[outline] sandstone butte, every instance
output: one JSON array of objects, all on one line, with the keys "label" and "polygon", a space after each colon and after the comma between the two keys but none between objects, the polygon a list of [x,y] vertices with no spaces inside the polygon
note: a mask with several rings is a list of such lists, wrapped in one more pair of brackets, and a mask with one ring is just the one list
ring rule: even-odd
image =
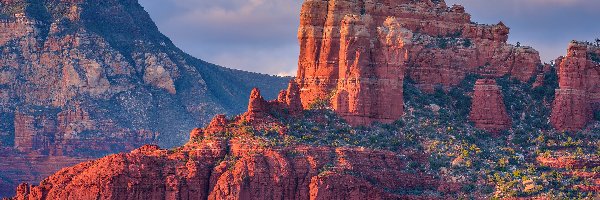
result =
[{"label": "sandstone butte", "polygon": [[446,89],[458,84],[470,73],[496,77],[507,75],[524,82],[540,74],[542,68],[539,53],[532,48],[507,44],[509,29],[501,22],[496,25],[484,25],[471,22],[469,15],[462,6],[456,5],[449,7],[442,1],[425,0],[421,1],[404,0],[390,1],[378,0],[374,1],[354,0],[308,0],[303,3],[298,37],[301,49],[297,77],[301,90],[302,105],[307,108],[321,101],[330,101],[333,109],[353,125],[367,125],[373,122],[392,122],[403,116],[403,79],[409,78],[425,91],[432,92],[438,85]]},{"label": "sandstone butte", "polygon": [[503,100],[501,88],[497,85],[495,80],[491,79],[481,79],[476,81],[474,91],[470,115],[469,117],[474,123],[477,128],[497,133],[500,131],[510,129],[512,121],[508,114]]},{"label": "sandstone butte", "polygon": [[557,89],[550,120],[555,128],[561,130],[580,130],[589,122],[593,119],[593,111],[600,109],[600,47],[591,45],[586,43],[573,41],[569,44],[567,55],[556,60],[558,68],[559,80],[559,88]]},{"label": "sandstone butte", "polygon": [[[145,146],[128,153],[117,154],[94,161],[89,161],[64,169],[44,180],[37,186],[22,184],[18,186],[15,200],[58,199],[337,199],[348,197],[359,199],[418,199],[419,196],[399,195],[389,191],[420,189],[453,192],[460,190],[455,183],[445,181],[422,172],[408,172],[403,169],[407,161],[393,152],[376,150],[368,150],[363,148],[298,146],[266,147],[258,140],[253,139],[242,127],[249,124],[255,130],[269,129],[278,126],[278,121],[274,118],[273,113],[286,117],[295,117],[297,109],[301,108],[296,82],[291,82],[284,101],[280,98],[272,101],[265,101],[257,88],[252,91],[247,112],[230,120],[223,115],[217,115],[206,128],[192,130],[188,144],[174,150],[164,150],[152,145]],[[234,137],[223,137],[229,135]]]}]

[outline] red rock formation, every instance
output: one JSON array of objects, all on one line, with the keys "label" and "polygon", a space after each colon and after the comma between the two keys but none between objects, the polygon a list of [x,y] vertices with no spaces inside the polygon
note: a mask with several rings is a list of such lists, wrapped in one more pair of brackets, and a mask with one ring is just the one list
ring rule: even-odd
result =
[{"label": "red rock formation", "polygon": [[311,0],[304,3],[301,14],[301,21],[298,36],[301,49],[299,60],[298,78],[303,106],[308,109],[315,102],[332,100],[333,108],[352,124],[368,124],[374,121],[389,122],[399,119],[402,114],[402,82],[405,73],[425,91],[432,92],[436,85],[441,85],[447,88],[459,84],[468,73],[476,73],[496,77],[510,75],[521,81],[527,81],[537,73],[540,60],[538,52],[529,47],[517,47],[507,44],[509,29],[502,23],[491,26],[471,23],[470,18],[462,6],[447,7],[444,1],[361,1],[339,0],[335,1]]},{"label": "red rock formation", "polygon": [[14,198],[17,200],[26,200],[30,194],[30,186],[26,183],[22,183],[24,184],[20,184],[17,188],[17,196]]},{"label": "red rock formation", "polygon": [[190,133],[190,137],[189,141],[194,141],[194,140],[204,136],[204,130],[200,128],[197,128],[193,129]]},{"label": "red rock formation", "polygon": [[266,101],[263,98],[260,93],[260,89],[254,88],[251,93],[248,106],[248,110],[247,111],[244,115],[245,120],[249,121],[253,121],[259,119],[264,118],[269,115],[267,110],[268,106]]},{"label": "red rock formation", "polygon": [[259,89],[255,88],[251,91],[247,112],[241,116],[245,121],[249,122],[260,121],[260,122],[275,121],[272,118],[272,114],[277,113],[284,115],[295,116],[301,114],[303,110],[299,94],[300,94],[299,88],[296,82],[292,80],[289,84],[287,90],[281,91],[277,99],[270,101],[266,101],[261,95]]},{"label": "red rock formation", "polygon": [[303,110],[303,108],[300,96],[300,89],[297,83],[293,80],[291,80],[288,86],[288,87],[287,91],[281,91],[285,93],[285,101],[282,101],[283,104],[284,102],[287,106],[288,112],[293,115],[300,114]]},{"label": "red rock formation", "polygon": [[537,162],[544,166],[555,168],[563,168],[578,169],[587,168],[592,169],[592,168],[600,166],[600,158],[588,159],[579,159],[572,157],[546,157],[540,156],[536,158]]},{"label": "red rock formation", "polygon": [[205,131],[207,133],[214,133],[225,132],[226,130],[226,126],[228,122],[226,116],[224,115],[217,115],[210,123],[207,127]]},{"label": "red rock formation", "polygon": [[572,42],[569,46],[567,56],[557,59],[556,63],[559,67],[558,71],[559,77],[559,89],[557,89],[550,121],[555,128],[561,130],[578,130],[584,127],[592,118],[592,114],[593,110],[600,109],[600,75],[599,68],[600,70],[600,49],[599,47],[579,42]]},{"label": "red rock formation", "polygon": [[511,128],[512,121],[510,117],[508,116],[505,105],[503,100],[501,88],[497,85],[495,80],[491,79],[481,79],[476,81],[474,88],[471,111],[469,116],[470,120],[474,122],[477,128],[493,132],[497,132]]},{"label": "red rock formation", "polygon": [[15,192],[14,188],[20,183],[35,183],[55,173],[63,168],[75,165],[95,158],[80,158],[61,156],[29,155],[21,155],[20,153],[12,151],[8,151],[4,152],[0,152],[0,174],[2,178],[0,182],[0,193],[4,196],[12,194]]},{"label": "red rock formation", "polygon": [[25,198],[30,200],[45,199],[109,199],[114,198],[127,199],[327,199],[344,197],[362,197],[372,199],[400,199],[405,197],[389,192],[415,189],[436,190],[441,182],[426,174],[404,172],[403,168],[406,164],[401,157],[392,152],[359,149],[297,146],[279,149],[266,149],[251,141],[219,138],[214,138],[190,143],[174,151],[161,150],[154,146],[145,146],[130,153],[113,155],[94,161],[82,163],[73,167],[64,169],[41,182],[39,186],[20,185],[15,198]]},{"label": "red rock formation", "polygon": [[543,67],[541,73],[537,75],[533,84],[532,87],[535,88],[539,87],[547,83],[543,82],[545,81],[545,78],[546,74],[552,70],[552,66],[553,65],[545,63]]},{"label": "red rock formation", "polygon": [[78,133],[87,130],[92,130],[94,126],[94,121],[90,117],[88,112],[78,104],[75,104],[73,109],[68,109],[58,113],[57,119],[58,123],[58,129],[62,132],[66,134]]}]

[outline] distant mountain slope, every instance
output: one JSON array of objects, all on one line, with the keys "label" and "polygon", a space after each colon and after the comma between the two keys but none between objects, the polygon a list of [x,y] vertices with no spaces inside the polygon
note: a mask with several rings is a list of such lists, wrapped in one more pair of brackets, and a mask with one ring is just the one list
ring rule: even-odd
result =
[{"label": "distant mountain slope", "polygon": [[[74,151],[52,152],[58,145],[82,138],[100,140],[114,136],[122,142],[140,141],[138,131],[159,133],[158,140],[161,145],[171,146],[181,144],[189,130],[206,122],[213,115],[219,113],[239,113],[245,109],[247,92],[253,87],[263,88],[267,96],[275,97],[278,91],[286,86],[288,79],[224,68],[195,58],[178,49],[166,36],[161,33],[141,5],[135,0],[86,1],[82,0],[1,0],[0,42],[0,101],[3,117],[0,138],[4,146],[14,146],[23,150],[40,150],[57,154],[78,154]],[[143,140],[152,139],[153,134],[146,133]],[[19,120],[30,124],[13,124]],[[83,145],[74,148],[87,148]]]}]

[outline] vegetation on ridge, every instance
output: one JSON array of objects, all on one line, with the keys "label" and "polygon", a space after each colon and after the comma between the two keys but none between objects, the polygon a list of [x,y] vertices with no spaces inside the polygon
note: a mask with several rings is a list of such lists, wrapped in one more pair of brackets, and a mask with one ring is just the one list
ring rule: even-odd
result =
[{"label": "vegetation on ridge", "polygon": [[[595,198],[595,192],[584,190],[580,186],[592,186],[596,184],[587,179],[576,174],[598,173],[600,167],[590,168],[582,167],[552,168],[540,164],[536,159],[565,157],[583,161],[597,161],[600,156],[600,123],[596,122],[584,130],[576,133],[554,131],[548,121],[554,91],[558,86],[556,73],[554,69],[545,75],[545,83],[542,87],[532,88],[534,80],[524,83],[504,77],[496,79],[501,87],[508,112],[513,119],[513,127],[508,131],[503,132],[496,137],[487,132],[475,128],[468,120],[474,83],[479,77],[471,74],[457,87],[444,92],[440,87],[432,94],[427,94],[420,91],[410,80],[406,80],[404,89],[406,113],[404,117],[392,124],[376,124],[370,127],[351,127],[325,105],[315,106],[315,109],[305,111],[303,117],[291,118],[275,113],[283,125],[264,130],[254,130],[251,125],[244,124],[238,125],[237,129],[246,131],[254,140],[262,141],[264,147],[284,147],[298,145],[345,147],[363,147],[369,149],[387,150],[407,156],[407,170],[417,170],[462,183],[463,194],[493,198],[546,196],[552,199]],[[419,194],[433,191],[420,191],[397,191],[397,193]],[[287,134],[281,135],[281,129],[285,129]],[[235,137],[232,133],[221,136]]]}]

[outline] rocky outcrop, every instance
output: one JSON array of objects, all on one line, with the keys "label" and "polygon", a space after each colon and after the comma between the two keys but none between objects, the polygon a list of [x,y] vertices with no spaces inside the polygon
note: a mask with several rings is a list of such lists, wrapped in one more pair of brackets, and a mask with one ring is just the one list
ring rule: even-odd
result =
[{"label": "rocky outcrop", "polygon": [[303,109],[303,108],[300,96],[300,89],[297,83],[293,80],[292,79],[288,85],[288,86],[287,90],[279,92],[284,95],[281,97],[286,97],[278,100],[279,102],[284,104],[287,105],[287,109],[288,113],[292,115],[296,115],[302,113]]},{"label": "rocky outcrop", "polygon": [[494,77],[509,75],[518,80],[527,81],[536,76],[540,69],[540,57],[537,51],[529,47],[514,46],[506,43],[510,29],[502,23],[495,25],[483,25],[472,23],[469,15],[462,6],[447,7],[444,1],[387,1],[311,0],[304,3],[301,14],[301,22],[298,35],[301,50],[299,58],[298,81],[301,88],[301,98],[305,108],[323,101],[330,101],[334,109],[351,123],[357,125],[369,124],[374,121],[387,122],[399,119],[403,112],[402,83],[405,75],[412,79],[423,91],[432,92],[437,85],[447,88],[458,85],[469,72]]},{"label": "rocky outcrop", "polygon": [[[346,197],[377,199],[402,199],[411,197],[393,191],[426,190],[436,190],[445,182],[423,172],[405,171],[406,161],[394,152],[343,147],[339,148],[296,145],[284,147],[280,146],[265,146],[263,140],[248,136],[246,121],[239,116],[230,121],[219,115],[207,128],[194,130],[191,135],[196,135],[189,143],[173,150],[164,150],[152,145],[144,146],[129,153],[112,155],[95,161],[85,162],[70,168],[66,168],[44,180],[38,185],[23,184],[18,187],[15,199],[109,199],[113,198],[126,199],[327,199]],[[257,130],[262,126],[255,124],[251,126]],[[219,135],[218,132],[227,132],[229,136]]]},{"label": "rocky outcrop", "polygon": [[569,46],[567,56],[557,59],[556,63],[558,67],[559,81],[559,89],[557,89],[550,120],[552,124],[556,129],[563,130],[578,130],[582,128],[592,119],[594,110],[600,109],[600,87],[597,86],[600,84],[600,52],[600,47],[581,42],[573,42]]},{"label": "rocky outcrop", "polygon": [[496,83],[495,79],[479,79],[475,83],[471,109],[469,118],[474,123],[477,128],[497,133],[501,131],[509,129],[511,127],[512,121],[508,114],[503,100],[501,88]]},{"label": "rocky outcrop", "polygon": [[281,91],[279,97],[275,100],[267,101],[263,98],[259,89],[255,87],[251,92],[248,105],[248,110],[240,117],[247,122],[255,122],[257,121],[263,123],[266,121],[274,121],[272,115],[275,114],[281,116],[289,116],[293,117],[298,115],[302,113],[303,109],[299,95],[299,89],[297,83],[294,81],[290,81],[288,85],[288,89]]},{"label": "rocky outcrop", "polygon": [[600,172],[594,171],[587,171],[584,169],[592,169],[600,167],[600,159],[598,156],[586,157],[588,158],[583,157],[567,156],[558,154],[560,155],[541,156],[537,156],[536,160],[539,164],[543,166],[566,171],[561,174],[566,177],[575,178],[584,180],[589,184],[584,184],[570,185],[575,189],[580,191],[591,192],[595,193],[600,192]]},{"label": "rocky outcrop", "polygon": [[[362,197],[373,199],[399,199],[403,196],[388,191],[395,191],[417,189],[434,189],[439,185],[439,181],[425,174],[415,174],[404,172],[401,167],[405,164],[394,153],[378,151],[366,151],[344,148],[329,148],[297,147],[293,149],[269,150],[247,150],[251,146],[241,145],[235,141],[225,141],[214,139],[186,145],[175,152],[159,149],[153,146],[143,147],[130,153],[113,155],[96,161],[86,162],[70,168],[63,169],[36,186],[20,185],[15,199],[26,198],[31,200],[40,199],[109,199],[113,198],[136,199],[323,199],[345,196]],[[289,152],[296,152],[292,158]],[[231,152],[226,152],[229,145]],[[382,171],[377,168],[387,169]]]},{"label": "rocky outcrop", "polygon": [[244,116],[247,121],[254,121],[261,118],[264,118],[268,116],[267,103],[262,96],[261,97],[260,91],[258,88],[254,88],[251,92],[250,98],[249,100],[248,109]]},{"label": "rocky outcrop", "polygon": [[[298,92],[295,82],[290,82],[288,90],[283,92],[277,100],[265,101],[258,89],[254,89],[251,93],[247,112],[231,119],[223,115],[216,116],[207,127],[194,129],[190,134],[190,141],[181,147],[165,151],[154,145],[147,145],[128,153],[124,153],[108,156],[98,160],[86,162],[64,169],[45,179],[39,185],[25,184],[18,186],[15,199],[111,199],[115,198],[122,199],[344,199],[348,198],[369,199],[419,199],[452,198],[454,193],[461,192],[455,180],[445,180],[445,176],[433,175],[419,168],[410,168],[410,162],[426,162],[427,155],[397,152],[350,147],[313,146],[295,142],[280,145],[270,143],[276,138],[266,138],[261,136],[272,134],[272,130],[280,130],[279,139],[289,136],[282,122],[290,119],[315,121],[322,117],[305,113],[301,109],[297,112],[287,112],[294,109],[290,105],[301,105],[284,99],[297,99]],[[250,122],[248,116],[254,116]]]}]

